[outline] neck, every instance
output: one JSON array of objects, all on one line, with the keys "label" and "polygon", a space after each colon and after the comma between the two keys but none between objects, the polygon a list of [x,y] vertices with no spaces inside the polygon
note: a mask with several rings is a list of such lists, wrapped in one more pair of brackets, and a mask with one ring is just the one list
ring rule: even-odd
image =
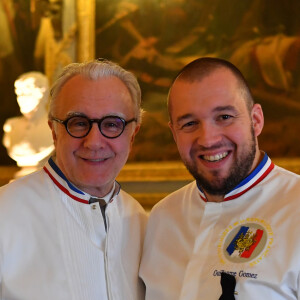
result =
[{"label": "neck", "polygon": [[205,192],[204,193],[206,197],[208,203],[209,202],[223,202],[223,201],[225,197],[225,195],[211,195]]}]

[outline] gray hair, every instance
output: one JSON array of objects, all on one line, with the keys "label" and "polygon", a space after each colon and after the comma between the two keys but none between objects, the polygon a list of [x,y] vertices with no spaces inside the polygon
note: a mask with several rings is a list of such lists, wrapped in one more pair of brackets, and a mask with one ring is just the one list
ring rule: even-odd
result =
[{"label": "gray hair", "polygon": [[66,82],[76,75],[80,75],[84,77],[92,80],[96,80],[100,78],[115,77],[119,78],[123,82],[127,88],[131,96],[136,111],[137,123],[140,123],[143,111],[141,108],[141,90],[138,82],[135,76],[131,72],[127,71],[115,63],[105,59],[100,59],[82,63],[72,63],[65,67],[58,78],[54,83],[50,91],[50,99],[49,118],[50,120],[55,109],[56,103],[56,99],[63,86],[67,83]]}]

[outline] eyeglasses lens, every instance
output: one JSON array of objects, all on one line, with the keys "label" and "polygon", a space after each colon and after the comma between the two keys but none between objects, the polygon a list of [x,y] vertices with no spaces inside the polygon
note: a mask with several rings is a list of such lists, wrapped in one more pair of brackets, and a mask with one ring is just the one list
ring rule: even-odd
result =
[{"label": "eyeglasses lens", "polygon": [[67,128],[69,132],[72,136],[79,137],[85,136],[89,130],[90,126],[88,119],[84,117],[74,117],[70,118],[67,124]]},{"label": "eyeglasses lens", "polygon": [[86,136],[90,130],[92,123],[96,122],[100,128],[99,128],[101,132],[104,136],[113,138],[118,136],[123,132],[125,125],[121,118],[115,117],[106,117],[100,120],[89,120],[88,118],[79,116],[75,116],[75,117],[70,118],[67,123],[67,129],[70,134],[74,137],[78,137],[78,138]]},{"label": "eyeglasses lens", "polygon": [[109,137],[115,137],[121,134],[124,128],[124,124],[122,120],[120,118],[114,117],[107,117],[102,120],[101,126],[101,130],[103,134]]}]

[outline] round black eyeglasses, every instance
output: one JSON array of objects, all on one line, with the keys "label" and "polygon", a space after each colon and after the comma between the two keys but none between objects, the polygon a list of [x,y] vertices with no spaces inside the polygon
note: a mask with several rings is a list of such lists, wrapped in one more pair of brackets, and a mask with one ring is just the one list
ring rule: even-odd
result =
[{"label": "round black eyeglasses", "polygon": [[120,117],[116,116],[106,116],[100,119],[90,119],[85,116],[72,116],[64,120],[62,120],[52,117],[51,119],[64,125],[69,135],[75,138],[82,138],[88,135],[92,127],[93,123],[97,123],[100,131],[103,136],[111,139],[119,137],[123,132],[125,128],[129,123],[133,122],[137,122],[136,118],[131,119],[127,121]]}]

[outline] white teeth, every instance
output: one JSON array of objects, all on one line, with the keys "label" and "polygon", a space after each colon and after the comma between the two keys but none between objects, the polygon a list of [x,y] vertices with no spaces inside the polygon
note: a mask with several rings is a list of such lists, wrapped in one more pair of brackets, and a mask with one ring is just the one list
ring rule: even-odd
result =
[{"label": "white teeth", "polygon": [[96,162],[104,161],[106,159],[89,159],[89,161]]},{"label": "white teeth", "polygon": [[218,161],[227,156],[228,154],[228,152],[225,152],[220,154],[214,155],[209,155],[211,156],[205,155],[204,154],[203,159],[207,160],[208,161],[215,162],[213,161]]}]

